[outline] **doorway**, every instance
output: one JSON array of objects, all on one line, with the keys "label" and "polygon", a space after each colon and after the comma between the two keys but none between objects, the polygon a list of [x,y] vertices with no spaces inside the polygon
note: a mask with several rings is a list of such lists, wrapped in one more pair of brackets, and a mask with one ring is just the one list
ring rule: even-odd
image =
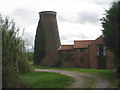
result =
[{"label": "doorway", "polygon": [[97,68],[100,69],[106,69],[106,58],[104,57],[97,57]]}]

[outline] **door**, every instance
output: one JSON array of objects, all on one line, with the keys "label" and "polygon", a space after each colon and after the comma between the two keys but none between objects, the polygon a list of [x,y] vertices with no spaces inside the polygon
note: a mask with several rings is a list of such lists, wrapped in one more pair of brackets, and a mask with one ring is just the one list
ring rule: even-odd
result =
[{"label": "door", "polygon": [[104,57],[97,57],[97,68],[100,69],[106,69],[106,58]]}]

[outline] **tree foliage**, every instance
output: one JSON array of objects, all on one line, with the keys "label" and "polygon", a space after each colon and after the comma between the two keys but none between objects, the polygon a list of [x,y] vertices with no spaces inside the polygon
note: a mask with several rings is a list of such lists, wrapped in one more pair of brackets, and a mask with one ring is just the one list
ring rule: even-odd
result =
[{"label": "tree foliage", "polygon": [[41,61],[45,56],[45,38],[42,24],[41,20],[39,20],[36,33],[35,40],[34,54],[34,64],[39,65]]},{"label": "tree foliage", "polygon": [[[102,18],[102,24],[103,30],[102,30],[104,38],[104,41],[107,48],[112,52],[113,52],[113,53],[115,57],[115,64],[117,68],[118,77],[120,80],[120,54],[119,56],[120,52],[120,1],[116,2],[114,2],[109,10],[106,11],[106,13],[105,17]],[[120,83],[119,84],[120,86]]]},{"label": "tree foliage", "polygon": [[32,72],[32,68],[30,64],[29,63],[29,62],[26,56],[24,56],[24,59],[19,60],[18,63],[18,69],[20,73],[28,73]]},{"label": "tree foliage", "polygon": [[[25,56],[24,55],[25,49],[24,40],[20,37],[18,37],[18,35],[19,29],[16,29],[15,24],[16,23],[12,20],[9,20],[9,19],[7,16],[4,20],[0,14],[0,25],[2,32],[2,77],[3,75],[2,80],[2,87],[5,88],[15,88],[13,87],[17,88],[20,87],[21,82],[20,81],[18,75],[19,67],[18,69],[18,64],[19,60],[21,63],[21,60],[25,60]],[[21,68],[23,68],[24,68],[24,69],[28,67],[26,66],[22,67]],[[24,62],[20,64],[26,63]]]},{"label": "tree foliage", "polygon": [[120,28],[119,22],[120,14],[120,9],[119,11],[120,7],[120,4],[119,6],[120,2],[118,3],[114,2],[112,6],[109,10],[106,11],[106,16],[102,18],[102,27],[105,28],[101,31],[103,31],[103,35],[104,37],[105,43],[109,50],[111,50],[115,55],[119,54],[117,53],[120,52],[120,48],[117,46],[120,46],[120,42],[118,41],[120,41],[120,37],[118,36],[120,36],[120,32],[119,28]]}]

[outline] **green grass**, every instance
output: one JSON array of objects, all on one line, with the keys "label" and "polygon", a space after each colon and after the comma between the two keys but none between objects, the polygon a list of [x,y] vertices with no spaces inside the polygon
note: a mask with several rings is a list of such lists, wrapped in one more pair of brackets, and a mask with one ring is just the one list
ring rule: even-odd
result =
[{"label": "green grass", "polygon": [[59,70],[72,71],[78,71],[88,73],[99,73],[112,72],[110,71],[114,72],[114,70],[108,69],[88,69],[74,68],[63,68],[49,67],[45,67],[37,66],[33,66],[34,70],[35,68],[40,69],[55,69]]},{"label": "green grass", "polygon": [[27,88],[61,88],[65,87],[71,83],[73,80],[74,82],[74,79],[68,76],[62,74],[51,72],[31,72],[33,73],[25,74],[21,74],[19,75],[21,80],[26,84]]},{"label": "green grass", "polygon": [[82,73],[88,73],[94,75],[96,75],[101,78],[110,82],[110,86],[108,87],[113,88],[117,87],[117,81],[115,77],[116,75],[115,76],[115,71],[112,69],[88,69],[74,68],[61,68],[49,67],[45,67],[33,66],[33,68],[44,69],[54,69],[61,70],[70,71],[74,71]]},{"label": "green grass", "polygon": [[58,68],[52,67],[45,67],[37,66],[33,66],[34,70],[35,68],[38,69],[56,69]]}]

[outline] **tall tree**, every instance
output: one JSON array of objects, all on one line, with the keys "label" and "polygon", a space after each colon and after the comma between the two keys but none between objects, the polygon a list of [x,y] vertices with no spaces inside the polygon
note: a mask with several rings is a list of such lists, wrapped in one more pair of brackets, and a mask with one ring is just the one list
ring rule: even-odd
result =
[{"label": "tall tree", "polygon": [[[120,52],[120,1],[116,2],[114,2],[109,10],[106,11],[106,13],[105,17],[102,18],[101,21],[102,19],[102,24],[103,30],[102,30],[104,38],[104,41],[107,48],[114,54],[115,60],[115,66],[117,67],[117,71],[116,69],[118,76],[119,81],[120,79],[120,54],[119,56]],[[118,83],[119,88],[120,87],[120,83]]]}]

